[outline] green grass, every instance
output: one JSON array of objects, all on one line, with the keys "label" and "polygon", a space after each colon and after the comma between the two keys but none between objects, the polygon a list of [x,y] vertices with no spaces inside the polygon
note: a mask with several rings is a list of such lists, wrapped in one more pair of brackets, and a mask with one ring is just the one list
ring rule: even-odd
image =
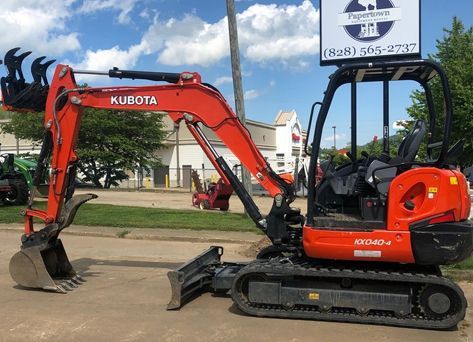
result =
[{"label": "green grass", "polygon": [[[158,228],[181,229],[204,230],[231,231],[243,231],[260,232],[251,220],[242,214],[207,211],[183,210],[121,206],[105,204],[93,204],[87,203],[80,208],[73,223],[77,225],[94,226],[102,226],[126,228]],[[2,206],[0,209],[0,223],[23,223],[23,218],[19,213],[23,206]],[[34,207],[44,209],[46,204],[45,202],[37,202]]]},{"label": "green grass", "polygon": [[2,110],[0,105],[0,119],[9,119],[11,118],[13,114],[12,112],[4,111],[3,112],[3,108]]},{"label": "green grass", "polygon": [[128,230],[122,230],[118,232],[117,231],[116,236],[119,238],[124,238],[131,232]]},{"label": "green grass", "polygon": [[470,257],[461,262],[457,264],[442,266],[441,268],[444,275],[456,282],[462,281],[473,282],[473,256]]},{"label": "green grass", "polygon": [[451,265],[444,267],[447,269],[466,270],[473,270],[473,256],[470,256],[470,257],[461,262],[457,264]]}]

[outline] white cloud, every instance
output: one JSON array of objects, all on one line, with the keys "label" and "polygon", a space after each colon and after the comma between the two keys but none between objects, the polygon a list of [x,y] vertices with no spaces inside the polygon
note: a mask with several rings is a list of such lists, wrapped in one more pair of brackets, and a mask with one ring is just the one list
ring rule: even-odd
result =
[{"label": "white cloud", "polygon": [[392,127],[395,130],[400,130],[405,129],[405,128],[404,124],[405,126],[407,122],[406,120],[397,120],[399,121],[394,121]]},{"label": "white cloud", "polygon": [[219,86],[223,84],[230,83],[234,82],[233,81],[233,78],[230,76],[222,76],[217,78],[214,83],[215,86]]},{"label": "white cloud", "polygon": [[[319,46],[319,12],[309,0],[305,0],[299,5],[278,5],[274,4],[266,5],[256,4],[251,6],[241,13],[237,14],[237,19],[240,49],[244,57],[255,62],[262,63],[274,60],[285,62],[298,59],[317,54]],[[226,17],[215,23],[209,23],[194,14],[187,14],[181,19],[172,18],[166,21],[161,21],[157,18],[142,38],[158,52],[158,62],[169,65],[197,65],[208,66],[229,55],[228,29]]]},{"label": "white cloud", "polygon": [[[134,67],[138,59],[141,55],[149,50],[145,42],[140,43],[142,44],[131,46],[129,49],[125,50],[120,49],[119,46],[115,46],[109,49],[100,49],[95,51],[89,50],[85,51],[85,56],[82,62],[76,64],[72,63],[68,63],[74,68],[79,69],[105,71],[107,71],[113,67],[117,67],[122,69],[126,69]],[[88,75],[77,75],[78,80],[81,82],[87,82],[90,80],[95,80],[98,76]]]},{"label": "white cloud", "polygon": [[270,87],[274,87],[276,85],[276,81],[275,80],[271,80],[269,84]]},{"label": "white cloud", "polygon": [[[337,140],[344,140],[346,138],[346,134],[344,133],[340,134],[335,134],[336,141]],[[334,140],[334,135],[332,135],[327,137],[326,137],[322,140],[329,142],[333,142]]]},{"label": "white cloud", "polygon": [[117,45],[109,49],[102,49],[94,51],[87,50],[85,54],[85,59],[80,63],[73,67],[84,69],[93,70],[107,70],[112,67],[126,68],[133,67],[136,63],[139,56],[147,49],[145,44],[141,44],[139,45],[135,45],[126,50],[121,50]]},{"label": "white cloud", "polygon": [[165,22],[159,21],[157,18],[142,38],[158,52],[158,62],[168,65],[202,65],[207,66],[218,61],[229,54],[228,31],[223,19],[215,24],[209,24],[193,14],[186,14],[182,20],[177,20],[173,18]]},{"label": "white cloud", "polygon": [[[125,67],[133,67],[141,55],[153,53],[157,54],[157,62],[166,65],[194,65],[209,66],[229,56],[228,26],[226,16],[215,23],[209,23],[192,13],[185,15],[180,19],[159,20],[159,14],[154,15],[152,23],[142,37],[141,42],[126,49],[120,49],[117,45],[110,48],[93,51],[87,50],[82,61],[75,64],[77,68],[106,70],[112,66]],[[240,46],[243,57],[253,62],[265,64],[270,61],[278,61],[284,65],[298,69],[309,65],[304,59],[318,53],[319,32],[318,32],[319,12],[309,0],[305,0],[299,5],[266,5],[254,4],[241,13],[237,14]],[[107,9],[121,10],[120,16],[126,18],[135,5],[136,0],[128,0],[121,2],[117,0],[94,1],[86,0],[78,11],[86,13]],[[250,90],[246,92],[246,99],[253,99],[261,95],[260,91]],[[215,81],[216,86],[232,81],[227,75]],[[275,84],[270,83],[270,88]]]},{"label": "white cloud", "polygon": [[260,94],[257,90],[253,89],[251,89],[244,92],[244,99],[247,100],[251,100],[256,98],[260,96]]},{"label": "white cloud", "polygon": [[22,51],[31,50],[36,54],[54,55],[56,56],[61,55],[67,52],[80,49],[80,43],[78,39],[78,33],[67,31],[67,21],[71,15],[71,6],[74,0],[25,0],[20,2],[16,0],[2,0],[0,6],[0,22],[2,22],[2,39],[0,39],[0,50],[4,51],[17,46],[21,42]]},{"label": "white cloud", "polygon": [[137,0],[84,0],[83,4],[78,10],[79,13],[93,13],[99,11],[108,10],[112,10],[119,11],[119,16],[118,14],[117,21],[121,24],[127,24],[131,22],[130,13],[134,8],[136,4]]},{"label": "white cloud", "polygon": [[140,17],[144,19],[150,19],[150,10],[147,8],[146,8],[142,10],[139,14]]}]

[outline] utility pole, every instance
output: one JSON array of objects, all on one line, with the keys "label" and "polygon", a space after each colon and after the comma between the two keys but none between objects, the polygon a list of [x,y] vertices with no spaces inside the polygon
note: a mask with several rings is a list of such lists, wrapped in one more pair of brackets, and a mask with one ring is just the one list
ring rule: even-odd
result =
[{"label": "utility pole", "polygon": [[336,126],[332,126],[334,133],[334,150],[336,150]]},{"label": "utility pole", "polygon": [[[236,114],[243,125],[246,126],[246,121],[244,104],[242,80],[241,74],[239,50],[237,26],[234,0],[226,0],[227,8],[227,13],[229,32],[229,36],[231,57],[232,73],[235,103]],[[242,164],[242,182],[244,187],[251,196],[252,194],[251,176],[249,172]]]}]

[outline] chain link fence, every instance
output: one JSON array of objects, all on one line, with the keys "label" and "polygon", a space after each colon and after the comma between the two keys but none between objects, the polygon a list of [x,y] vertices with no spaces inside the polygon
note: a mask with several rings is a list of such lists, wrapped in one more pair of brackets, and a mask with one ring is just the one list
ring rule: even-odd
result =
[{"label": "chain link fence", "polygon": [[[215,168],[195,167],[191,165],[184,165],[180,168],[172,168],[165,166],[152,169],[149,172],[144,169],[138,170],[133,173],[130,173],[128,179],[121,182],[118,187],[122,189],[139,190],[147,189],[151,190],[168,189],[178,190],[192,192],[195,190],[195,186],[192,176],[192,171],[195,170],[198,175],[203,188],[206,189],[210,183],[216,183],[220,177],[219,174]],[[241,179],[241,167],[234,167],[233,172]]]}]

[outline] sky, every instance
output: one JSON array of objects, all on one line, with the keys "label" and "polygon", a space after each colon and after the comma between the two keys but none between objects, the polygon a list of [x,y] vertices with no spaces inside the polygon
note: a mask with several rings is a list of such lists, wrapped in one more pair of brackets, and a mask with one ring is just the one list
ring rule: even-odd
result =
[{"label": "sky", "polygon": [[[38,56],[44,55],[75,68],[105,71],[113,67],[125,69],[178,72],[185,71],[197,71],[202,75],[203,81],[218,87],[232,107],[234,102],[230,62],[225,0],[0,0],[0,20],[2,24],[2,37],[0,41],[0,55],[17,46],[34,52],[25,61],[24,70],[28,70],[28,64]],[[300,0],[236,0],[237,18],[246,113],[247,118],[271,124],[280,110],[296,110],[305,129],[312,103],[323,99],[329,76],[337,67],[331,66],[321,67],[319,63],[319,0]],[[459,17],[467,27],[473,26],[473,0],[422,0],[422,53],[424,57],[435,51],[436,40],[443,37],[443,28],[451,25],[453,16]],[[382,136],[382,102],[380,85],[362,85],[359,89],[359,104],[358,143],[370,142],[374,135]],[[337,147],[342,147],[349,142],[349,99],[347,89],[342,88],[337,94],[327,119],[321,145],[326,147],[333,146],[333,131],[332,126],[336,126]],[[407,118],[406,108],[411,102],[409,95],[416,85],[407,81],[391,86],[391,122]],[[95,86],[124,84],[129,85],[146,84],[146,81],[116,80],[102,77],[84,77],[77,80]]]}]

